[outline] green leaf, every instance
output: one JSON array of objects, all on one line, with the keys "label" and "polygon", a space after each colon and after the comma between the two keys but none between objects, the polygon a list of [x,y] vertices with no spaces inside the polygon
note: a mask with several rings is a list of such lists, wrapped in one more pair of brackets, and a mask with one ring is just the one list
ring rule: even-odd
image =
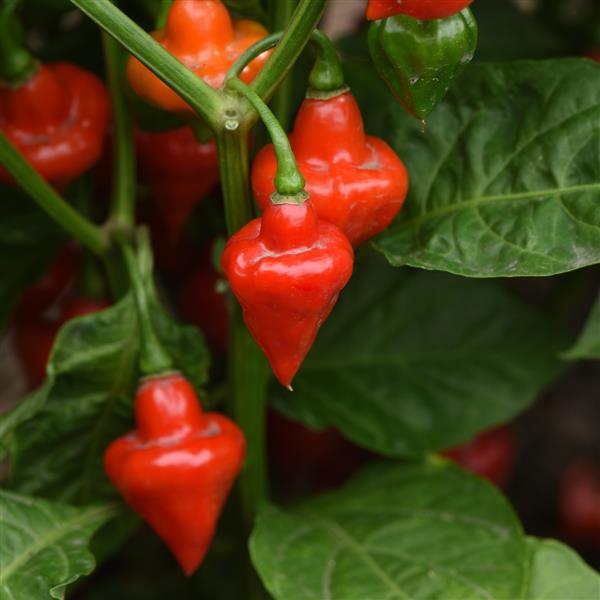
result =
[{"label": "green leaf", "polygon": [[561,366],[554,356],[561,342],[542,316],[512,297],[496,283],[459,278],[439,273],[396,271],[380,260],[357,266],[351,281],[319,335],[314,347],[293,383],[294,394],[279,389],[275,405],[283,412],[314,427],[335,426],[356,443],[381,453],[393,456],[414,456],[463,443],[490,426],[509,419],[529,405],[541,389],[560,372]]},{"label": "green leaf", "polygon": [[7,186],[1,186],[0,191],[2,198],[2,219],[0,219],[0,276],[0,328],[4,327],[18,297],[22,289],[36,281],[44,272],[64,237],[60,228],[30,199],[24,196],[22,192]]},{"label": "green leaf", "polygon": [[224,0],[229,10],[237,12],[247,17],[264,22],[266,18],[266,14],[262,5],[261,0]]},{"label": "green leaf", "polygon": [[370,467],[339,491],[318,498],[289,511],[266,506],[261,512],[250,541],[252,560],[269,592],[278,600],[354,600],[377,599],[462,600],[488,598],[519,598],[523,583],[523,569],[528,557],[527,547],[520,526],[508,504],[492,486],[441,460],[405,465],[381,464]]},{"label": "green leaf", "polygon": [[0,547],[0,595],[7,600],[17,600],[50,598],[64,599],[66,586],[82,576],[91,573],[95,566],[95,560],[88,548],[90,538],[98,528],[116,513],[115,505],[90,506],[79,508],[53,503],[0,490],[0,529],[2,533],[2,543]]},{"label": "green leaf", "polygon": [[[133,298],[129,295],[116,305],[102,312],[69,321],[60,331],[53,349],[48,368],[48,380],[40,391],[32,395],[12,411],[0,417],[0,432],[4,433],[3,445],[8,447],[12,457],[10,483],[13,488],[23,492],[80,503],[93,498],[111,497],[116,493],[106,478],[102,466],[103,451],[112,440],[133,426],[132,402],[139,374],[137,366],[141,340]],[[153,302],[152,316],[157,334],[169,353],[173,356],[175,366],[183,372],[198,390],[207,380],[208,354],[200,334],[193,327],[181,327],[173,323],[158,304]]]},{"label": "green leaf", "polygon": [[570,360],[587,359],[600,359],[600,295],[599,295],[591,311],[583,330],[574,345],[563,354],[563,358]]},{"label": "green leaf", "polygon": [[570,548],[554,540],[538,540],[530,537],[529,542],[530,551],[532,555],[530,572],[528,578],[528,589],[524,596],[527,600],[563,600],[567,598],[575,600],[600,600],[600,575],[592,569]]},{"label": "green leaf", "polygon": [[585,59],[566,59],[549,61],[519,62],[498,65],[484,64],[470,66],[428,120],[425,133],[394,105],[390,95],[380,96],[370,74],[358,62],[347,70],[348,78],[367,105],[376,105],[380,122],[385,114],[385,136],[407,164],[410,178],[409,198],[395,223],[375,240],[375,246],[393,264],[447,271],[472,277],[545,276],[572,270],[600,262],[600,78],[600,65]]}]

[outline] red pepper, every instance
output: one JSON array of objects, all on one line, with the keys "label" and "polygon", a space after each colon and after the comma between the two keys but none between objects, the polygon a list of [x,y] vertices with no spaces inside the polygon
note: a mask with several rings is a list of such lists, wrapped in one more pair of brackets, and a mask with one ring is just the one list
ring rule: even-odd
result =
[{"label": "red pepper", "polygon": [[[101,154],[110,112],[109,97],[103,84],[94,74],[69,63],[56,63],[40,66],[35,74],[25,83],[15,88],[3,87],[0,83],[0,128],[17,147],[40,175],[57,188],[63,188],[96,163]],[[0,165],[0,181],[11,182],[13,177]]]},{"label": "red pepper", "polygon": [[567,538],[574,542],[586,545],[593,545],[600,549],[600,465],[585,461],[580,461],[570,465],[561,478],[559,486],[559,513],[562,529]]},{"label": "red pepper", "polygon": [[185,283],[181,291],[179,305],[186,320],[200,328],[205,336],[208,344],[214,352],[221,354],[226,353],[228,347],[229,329],[229,315],[227,307],[225,294],[217,292],[216,286],[219,280],[219,276],[206,259],[205,264],[195,271]]},{"label": "red pepper", "polygon": [[443,454],[458,464],[466,470],[487,479],[499,487],[504,487],[507,483],[513,467],[517,448],[517,440],[515,432],[511,426],[503,426],[488,431],[477,436],[470,442],[462,446],[447,450]]},{"label": "red pepper", "polygon": [[[300,108],[290,140],[300,170],[306,181],[306,189],[320,218],[338,226],[355,246],[370,238],[387,227],[401,209],[407,192],[408,180],[404,165],[395,153],[383,140],[365,135],[360,110],[352,94],[347,92],[330,99],[306,99]],[[261,209],[268,205],[270,196],[273,191],[277,162],[273,146],[268,144],[257,156],[252,167],[252,189]]]},{"label": "red pepper", "polygon": [[175,241],[179,236],[182,228],[197,204],[217,186],[219,179],[219,170],[216,144],[214,140],[202,144],[198,143],[190,127],[184,127],[170,131],[156,132],[136,131],[136,147],[142,176],[149,185],[171,240]]},{"label": "red pepper", "polygon": [[415,18],[425,20],[446,18],[459,12],[471,4],[474,0],[369,0],[366,16],[368,20],[376,20],[399,14],[403,14],[411,16]]},{"label": "red pepper", "polygon": [[107,300],[84,297],[73,297],[67,299],[59,305],[57,312],[51,315],[40,313],[34,314],[18,312],[14,322],[14,337],[15,349],[31,387],[36,387],[45,379],[48,360],[57,334],[60,329],[68,320],[100,311],[109,306]]},{"label": "red pepper", "polygon": [[584,55],[587,58],[591,59],[595,61],[600,62],[600,50],[596,49],[592,49],[587,51]]},{"label": "red pepper", "polygon": [[186,574],[190,575],[201,563],[211,542],[221,509],[241,467],[245,452],[245,439],[239,428],[227,418],[216,413],[203,413],[195,391],[187,380],[179,374],[167,374],[142,380],[135,398],[136,430],[114,441],[105,451],[104,464],[108,476],[127,502],[154,530],[170,548]]},{"label": "red pepper", "polygon": [[48,267],[45,274],[35,283],[22,292],[16,309],[19,315],[34,314],[45,309],[63,295],[74,281],[79,265],[78,255],[72,246],[66,246],[58,253]]},{"label": "red pepper", "polygon": [[[155,39],[196,74],[214,88],[220,88],[223,82],[228,69],[246,49],[267,35],[267,30],[257,22],[249,20],[232,20],[224,4],[219,0],[174,0],[169,12],[165,28],[152,34]],[[190,106],[133,56],[127,64],[127,77],[133,89],[141,96],[167,111],[193,112]],[[240,76],[244,82],[249,83],[258,73],[270,55],[270,51],[262,54],[245,67]]]},{"label": "red pepper", "polygon": [[267,357],[277,378],[284,386],[288,387],[314,341],[319,328],[327,318],[337,300],[339,293],[351,276],[353,264],[353,250],[347,239],[338,228],[318,218],[311,202],[300,204],[268,204],[261,218],[253,220],[229,239],[222,257],[222,267],[233,292],[242,306],[246,325]]}]

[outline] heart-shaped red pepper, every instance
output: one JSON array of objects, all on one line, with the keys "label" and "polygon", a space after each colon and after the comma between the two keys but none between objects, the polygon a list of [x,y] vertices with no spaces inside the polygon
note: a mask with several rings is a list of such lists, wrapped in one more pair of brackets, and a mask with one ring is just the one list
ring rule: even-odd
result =
[{"label": "heart-shaped red pepper", "polygon": [[[382,139],[365,135],[360,110],[352,94],[347,92],[328,99],[307,98],[303,103],[298,113],[290,140],[299,168],[306,181],[306,188],[319,218],[338,226],[355,247],[387,227],[402,207],[408,189],[408,177],[402,161]],[[268,145],[257,155],[252,168],[252,190],[261,209],[267,205],[271,194],[275,189],[274,180],[277,169],[277,159],[272,145]]]},{"label": "heart-shaped red pepper", "polygon": [[170,548],[185,573],[189,576],[201,563],[211,542],[220,512],[242,464],[245,452],[245,439],[239,428],[227,418],[216,413],[203,413],[196,394],[190,383],[182,375],[173,373],[144,379],[138,388],[135,401],[136,430],[114,441],[105,451],[104,462],[106,473],[127,502],[154,530]]},{"label": "heart-shaped red pepper", "polygon": [[284,386],[289,387],[294,376],[313,343],[320,327],[327,318],[337,300],[339,293],[349,280],[353,267],[353,251],[347,239],[337,227],[318,218],[311,201],[300,204],[268,204],[261,218],[253,220],[229,239],[222,257],[222,267],[233,292],[242,306],[246,325],[267,357],[277,378]]}]

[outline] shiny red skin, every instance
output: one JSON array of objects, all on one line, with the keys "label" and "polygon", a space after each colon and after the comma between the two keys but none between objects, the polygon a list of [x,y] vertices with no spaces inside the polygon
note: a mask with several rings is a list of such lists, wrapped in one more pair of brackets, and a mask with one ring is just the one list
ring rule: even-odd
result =
[{"label": "shiny red skin", "polygon": [[57,254],[48,267],[45,274],[37,281],[21,293],[16,310],[20,315],[36,313],[45,309],[66,292],[73,282],[79,269],[79,258],[75,249],[71,246],[66,246]]},{"label": "shiny red skin", "polygon": [[561,527],[566,537],[576,543],[587,544],[600,548],[600,464],[594,464],[590,462],[582,461],[570,465],[563,475],[559,485],[559,512]]},{"label": "shiny red skin", "polygon": [[24,369],[31,387],[36,387],[43,382],[46,376],[47,365],[56,336],[63,324],[74,318],[98,312],[109,306],[109,302],[103,299],[80,297],[73,297],[65,300],[59,307],[57,313],[51,316],[44,314],[18,313],[14,321],[14,342],[16,352]]},{"label": "shiny red skin", "polygon": [[[40,66],[37,72],[24,84],[16,88],[0,87],[0,128],[22,153],[37,172],[57,188],[63,188],[97,162],[101,155],[110,113],[110,107],[108,94],[101,80],[93,74],[70,63],[55,63]],[[0,181],[13,182],[12,176],[0,165]]]},{"label": "shiny red skin", "polygon": [[504,487],[507,483],[514,465],[517,448],[517,435],[511,426],[506,425],[490,430],[479,435],[467,444],[445,451],[443,454],[468,471],[486,479],[500,487]]},{"label": "shiny red skin", "polygon": [[177,240],[184,225],[198,203],[217,186],[219,179],[219,169],[216,142],[212,140],[204,144],[198,143],[190,127],[183,127],[175,130],[159,132],[147,132],[138,130],[135,135],[138,160],[143,179],[148,183],[161,215],[166,225],[170,240]]},{"label": "shiny red skin", "polygon": [[210,264],[206,264],[195,271],[182,287],[179,298],[179,303],[182,313],[186,320],[201,329],[211,349],[216,353],[223,354],[227,352],[229,335],[229,316],[225,294],[217,291],[216,287],[219,280],[219,276]]},{"label": "shiny red skin", "polygon": [[371,458],[371,454],[348,441],[335,429],[331,428],[321,431],[313,431],[299,423],[288,419],[271,410],[268,414],[268,448],[270,465],[278,478],[284,482],[288,488],[292,487],[297,488],[306,487],[317,490],[332,488],[342,484]]},{"label": "shiny red skin", "polygon": [[369,0],[366,16],[368,20],[376,20],[399,14],[408,15],[415,18],[425,20],[440,19],[449,17],[461,11],[472,3],[474,0]]},{"label": "shiny red skin", "polygon": [[337,227],[318,218],[311,202],[300,204],[268,204],[261,218],[252,221],[229,239],[222,257],[222,268],[232,290],[242,307],[246,325],[268,359],[275,375],[282,385],[289,387],[294,376],[312,345],[319,329],[333,308],[340,292],[351,276],[353,265],[353,250],[347,239]]},{"label": "shiny red skin", "polygon": [[220,512],[242,464],[245,453],[245,439],[239,428],[227,418],[216,413],[203,413],[195,391],[187,380],[179,374],[170,374],[142,380],[135,398],[136,430],[114,441],[107,449],[104,456],[104,465],[108,476],[130,506],[148,523],[171,550],[185,573],[189,576],[201,563],[212,540]]},{"label": "shiny red skin", "polygon": [[[352,94],[347,92],[328,100],[306,99],[300,108],[290,140],[299,168],[306,180],[306,188],[319,217],[339,227],[355,247],[378,233],[389,225],[401,208],[407,193],[408,179],[405,167],[397,155],[383,140],[365,135],[360,110]],[[257,155],[252,168],[252,189],[258,203],[262,209],[268,205],[270,196],[274,191],[274,179],[278,163],[272,145],[268,145]]]}]

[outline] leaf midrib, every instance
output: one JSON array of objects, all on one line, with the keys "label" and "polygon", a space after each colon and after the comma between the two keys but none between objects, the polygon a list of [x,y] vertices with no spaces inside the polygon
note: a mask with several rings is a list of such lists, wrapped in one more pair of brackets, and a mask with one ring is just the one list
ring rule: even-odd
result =
[{"label": "leaf midrib", "polygon": [[40,536],[35,543],[29,546],[10,563],[6,566],[4,566],[0,575],[0,585],[5,585],[12,573],[22,565],[35,557],[38,553],[77,528],[90,524],[104,516],[107,517],[116,512],[116,505],[113,504],[92,509],[76,517],[69,521],[57,523],[58,527],[50,530],[49,533]]},{"label": "leaf midrib", "polygon": [[600,181],[599,183],[585,184],[563,188],[513,193],[515,194],[503,194],[471,198],[463,201],[450,204],[433,210],[414,218],[399,222],[393,233],[396,233],[404,229],[409,229],[413,227],[420,227],[423,223],[440,216],[468,208],[474,208],[486,204],[505,201],[524,200],[539,197],[553,197],[580,192],[591,191],[600,191]]}]

